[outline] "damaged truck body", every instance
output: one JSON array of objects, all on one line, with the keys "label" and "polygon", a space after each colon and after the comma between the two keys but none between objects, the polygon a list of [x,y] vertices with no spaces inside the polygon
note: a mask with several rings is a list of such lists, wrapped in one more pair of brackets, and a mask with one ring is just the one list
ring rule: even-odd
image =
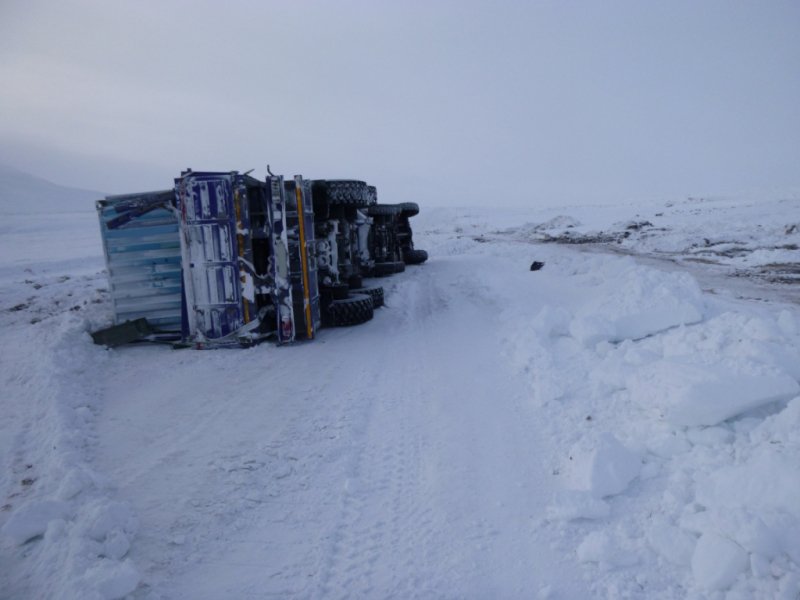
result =
[{"label": "damaged truck body", "polygon": [[[358,325],[372,318],[374,309],[383,305],[383,288],[365,285],[364,278],[400,272],[406,263],[418,264],[428,258],[425,252],[413,249],[407,215],[410,204],[378,206],[376,190],[362,181],[286,179],[271,174],[264,181],[238,172],[195,172],[188,169],[178,177],[172,190],[107,197],[97,203],[110,286],[115,325],[93,334],[95,342],[111,346],[133,341],[162,341],[201,348],[250,345],[269,338],[281,344],[313,339],[322,326]],[[385,211],[397,215],[394,220],[384,218]]]}]

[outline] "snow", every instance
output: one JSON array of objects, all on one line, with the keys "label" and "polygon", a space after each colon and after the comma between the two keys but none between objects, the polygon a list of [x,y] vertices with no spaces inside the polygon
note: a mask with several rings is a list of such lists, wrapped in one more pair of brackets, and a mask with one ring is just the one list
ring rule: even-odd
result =
[{"label": "snow", "polygon": [[705,533],[698,539],[691,561],[693,576],[700,586],[709,590],[726,590],[745,569],[749,565],[748,554],[744,549],[730,539],[711,533]]},{"label": "snow", "polygon": [[611,433],[603,432],[595,443],[588,443],[583,439],[570,450],[569,463],[565,467],[565,479],[570,479],[569,487],[576,490],[588,492],[597,498],[619,494],[625,490],[630,482],[639,475],[642,466],[639,454],[625,447]]},{"label": "snow", "polygon": [[69,513],[68,507],[66,503],[55,501],[40,501],[23,505],[16,511],[12,515],[2,528],[1,533],[9,537],[17,544],[22,544],[38,536],[44,535],[50,523],[63,520]]},{"label": "snow", "polygon": [[628,339],[634,340],[643,338],[671,328],[700,322],[703,317],[703,299],[699,286],[692,277],[684,273],[664,273],[637,266],[633,260],[622,260],[610,265],[597,264],[599,270],[605,279],[593,287],[591,298],[580,308],[570,326],[570,333],[585,345],[592,346],[602,341],[617,342]]},{"label": "snow", "polygon": [[[67,217],[4,215],[0,245],[0,365],[3,389],[0,401],[0,596],[85,599],[433,597],[506,598],[796,598],[800,590],[800,294],[797,282],[800,200],[788,193],[772,198],[709,198],[636,205],[549,209],[427,208],[412,221],[417,245],[430,251],[430,262],[383,281],[387,302],[371,322],[357,328],[323,331],[314,343],[206,352],[144,345],[108,350],[92,345],[88,332],[111,321],[96,215],[90,209]],[[528,269],[534,259],[546,264],[539,272]]]}]

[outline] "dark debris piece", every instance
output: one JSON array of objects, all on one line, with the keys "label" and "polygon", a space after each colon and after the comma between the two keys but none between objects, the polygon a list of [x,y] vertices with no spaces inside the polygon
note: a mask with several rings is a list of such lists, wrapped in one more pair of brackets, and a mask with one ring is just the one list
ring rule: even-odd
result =
[{"label": "dark debris piece", "polygon": [[532,263],[530,267],[530,271],[537,271],[543,268],[544,264],[544,262],[536,261],[532,262]]},{"label": "dark debris piece", "polygon": [[113,347],[141,340],[152,334],[153,330],[145,318],[140,318],[94,332],[91,335],[95,344]]}]

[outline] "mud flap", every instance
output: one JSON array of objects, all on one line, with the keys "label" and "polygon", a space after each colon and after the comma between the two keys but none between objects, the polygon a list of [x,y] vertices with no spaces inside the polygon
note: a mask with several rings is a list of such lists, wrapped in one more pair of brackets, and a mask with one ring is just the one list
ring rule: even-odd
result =
[{"label": "mud flap", "polygon": [[95,344],[102,345],[109,347],[115,347],[134,342],[144,340],[155,333],[152,327],[145,318],[139,318],[93,332],[91,336]]}]

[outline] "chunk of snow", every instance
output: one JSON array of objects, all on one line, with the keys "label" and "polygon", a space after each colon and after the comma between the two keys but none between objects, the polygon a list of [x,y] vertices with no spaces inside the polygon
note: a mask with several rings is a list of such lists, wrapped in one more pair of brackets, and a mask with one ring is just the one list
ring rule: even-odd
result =
[{"label": "chunk of snow", "polygon": [[640,561],[634,552],[623,548],[613,541],[609,533],[605,531],[595,531],[586,536],[577,549],[577,556],[579,561],[585,563],[594,562],[606,568],[613,568],[633,566]]},{"label": "chunk of snow", "polygon": [[621,493],[640,472],[642,464],[640,455],[624,446],[612,434],[604,433],[593,445],[585,440],[573,447],[567,469],[567,477],[572,489],[590,492],[596,499]]},{"label": "chunk of snow", "polygon": [[63,502],[55,501],[40,501],[24,505],[14,512],[2,528],[2,533],[10,538],[17,544],[22,544],[33,538],[44,534],[50,522],[55,520],[67,518],[69,511],[69,505]]},{"label": "chunk of snow", "polygon": [[570,326],[570,334],[587,347],[603,341],[615,342],[627,339],[640,339],[676,326],[692,324],[702,321],[704,312],[704,303],[700,289],[696,281],[685,273],[667,273],[639,266],[633,266],[590,293],[594,296],[577,314]]},{"label": "chunk of snow", "polygon": [[56,496],[62,500],[68,500],[73,498],[86,489],[94,485],[94,481],[91,475],[84,469],[76,467],[69,470],[60,483]]},{"label": "chunk of snow", "polygon": [[674,565],[688,567],[691,563],[692,557],[696,543],[696,538],[692,535],[663,521],[655,521],[647,530],[646,539],[651,548],[658,554]]},{"label": "chunk of snow", "polygon": [[121,560],[127,554],[130,549],[130,541],[127,535],[123,531],[116,529],[107,534],[104,546],[104,553],[106,557],[117,560]]},{"label": "chunk of snow", "polygon": [[729,429],[722,427],[709,427],[701,429],[690,429],[687,433],[687,437],[692,444],[711,447],[730,443],[733,438],[733,434]]},{"label": "chunk of snow", "polygon": [[704,533],[698,541],[691,562],[692,571],[695,581],[702,587],[710,591],[719,590],[724,590],[730,587],[736,579],[749,565],[749,555],[743,548],[731,540],[713,533]]},{"label": "chunk of snow", "polygon": [[141,580],[141,576],[131,561],[127,560],[120,562],[104,559],[86,571],[84,581],[89,589],[96,589],[104,600],[116,600],[126,596],[135,590]]},{"label": "chunk of snow", "polygon": [[676,455],[685,453],[691,451],[691,444],[684,436],[684,432],[672,432],[665,435],[652,435],[646,442],[647,450],[652,453],[662,458],[669,459]]},{"label": "chunk of snow", "polygon": [[667,412],[667,420],[674,425],[681,426],[714,425],[752,409],[774,402],[788,399],[800,393],[800,385],[788,375],[751,375],[709,371],[709,380],[679,389],[675,401]]},{"label": "chunk of snow", "polygon": [[136,519],[127,503],[117,502],[109,502],[105,500],[101,500],[90,505],[87,510],[87,535],[97,541],[104,541],[108,534],[115,530],[126,531],[134,531],[137,527]]},{"label": "chunk of snow", "polygon": [[721,530],[747,549],[771,557],[785,551],[795,562],[800,562],[800,467],[794,459],[777,452],[763,450],[746,463],[720,468],[698,483],[696,491],[696,501],[707,509],[706,513],[716,529]]},{"label": "chunk of snow", "polygon": [[713,426],[742,413],[776,401],[787,400],[800,393],[800,385],[791,377],[776,370],[744,361],[734,361],[727,364],[705,365],[673,360],[661,360],[642,367],[629,378],[627,384],[632,396],[644,405],[650,405],[660,410],[670,424],[674,426]]},{"label": "chunk of snow", "polygon": [[594,496],[588,492],[569,490],[564,490],[555,495],[553,503],[547,509],[549,520],[562,520],[566,521],[578,519],[598,519],[606,517],[610,514],[610,505],[603,500]]}]

